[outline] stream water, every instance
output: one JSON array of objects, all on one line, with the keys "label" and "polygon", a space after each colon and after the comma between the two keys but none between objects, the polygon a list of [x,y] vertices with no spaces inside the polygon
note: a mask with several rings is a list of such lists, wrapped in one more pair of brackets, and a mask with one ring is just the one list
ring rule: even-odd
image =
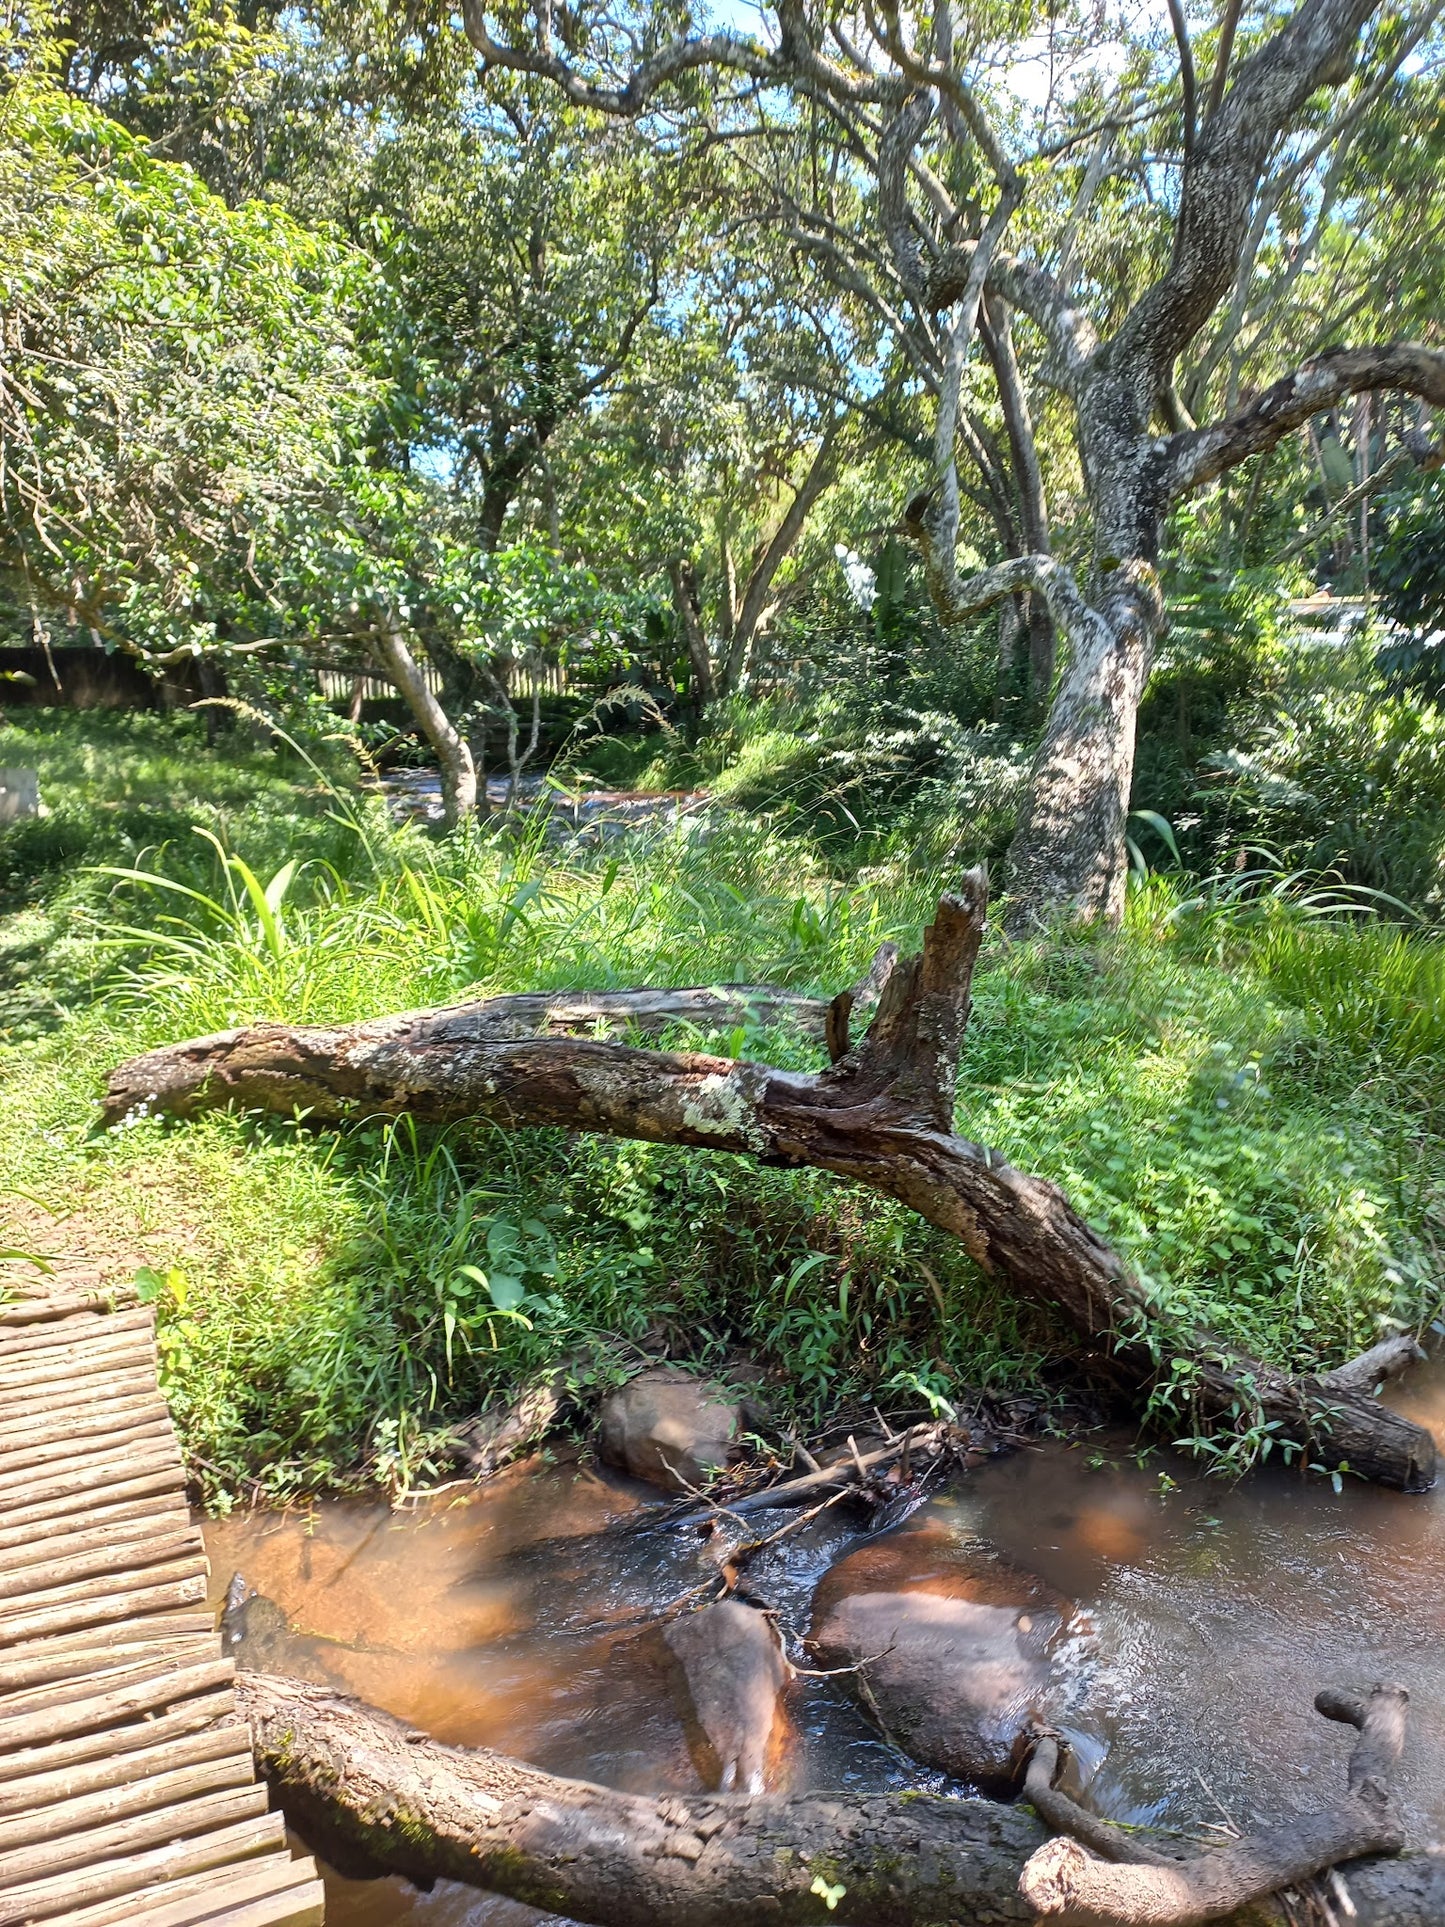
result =
[{"label": "stream water", "polygon": [[[1080,1606],[1082,1635],[1072,1643],[1067,1726],[1089,1778],[1089,1803],[1114,1818],[1193,1826],[1226,1818],[1242,1826],[1326,1802],[1340,1786],[1350,1735],[1311,1710],[1318,1688],[1396,1678],[1411,1692],[1411,1726],[1399,1797],[1413,1846],[1445,1841],[1445,1492],[1409,1498],[1347,1483],[1342,1493],[1272,1467],[1232,1487],[1157,1454],[1143,1467],[1105,1442],[1035,1445],[960,1477],[899,1528],[899,1555],[913,1582],[947,1589],[950,1557],[983,1538]],[[651,1616],[708,1576],[705,1550],[691,1534],[631,1531],[657,1496],[576,1460],[518,1468],[481,1487],[399,1511],[340,1501],[289,1514],[239,1514],[205,1526],[218,1595],[236,1569],[289,1614],[315,1663],[346,1688],[448,1741],[494,1747],[555,1771],[641,1792],[699,1788],[669,1654]],[[948,1786],[886,1747],[835,1680],[799,1679],[790,1690],[790,1786]],[[546,1916],[445,1882],[424,1896],[395,1881],[360,1883],[328,1881],[332,1927],[540,1927]],[[817,1579],[856,1539],[836,1511],[750,1568],[750,1581],[795,1631],[805,1631]],[[1424,1369],[1399,1403],[1445,1438],[1445,1365]]]}]

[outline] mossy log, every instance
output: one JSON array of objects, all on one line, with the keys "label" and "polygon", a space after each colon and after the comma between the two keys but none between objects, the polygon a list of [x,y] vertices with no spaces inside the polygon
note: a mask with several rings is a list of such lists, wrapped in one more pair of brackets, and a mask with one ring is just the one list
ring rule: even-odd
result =
[{"label": "mossy log", "polygon": [[[1189,1357],[1188,1393],[1199,1422],[1263,1428],[1311,1462],[1414,1492],[1433,1482],[1436,1452],[1429,1433],[1367,1395],[1352,1367],[1333,1377],[1289,1376],[1210,1334],[1167,1319],[1126,1263],[1075,1210],[1056,1184],[1018,1171],[989,1148],[955,1134],[955,1074],[969,1009],[969,988],[986,920],[986,881],[981,870],[966,877],[959,895],[942,898],[919,957],[879,956],[876,1013],[860,1044],[848,1048],[854,992],[836,998],[823,1024],[835,1062],[812,1076],[700,1053],[643,1049],[595,1036],[557,1033],[623,1022],[626,998],[654,1020],[659,1006],[705,1022],[709,991],[609,993],[608,998],[535,996],[424,1010],[337,1028],[263,1024],[167,1046],[128,1061],[113,1073],[103,1108],[108,1122],[159,1112],[185,1116],[228,1105],[329,1122],[406,1113],[436,1123],[483,1117],[507,1129],[543,1125],[735,1153],[772,1164],[817,1167],[900,1200],[959,1241],[986,1275],[1061,1312],[1085,1341],[1082,1362],[1098,1377],[1146,1400],[1158,1383],[1160,1358]],[[755,1007],[787,1008],[786,993],[748,991]],[[723,992],[715,1000],[733,1010],[740,992]],[[816,1027],[819,1006],[798,1012]]]},{"label": "mossy log", "polygon": [[[1019,1887],[1029,1863],[1049,1839],[1029,1808],[903,1792],[643,1797],[555,1776],[489,1751],[443,1746],[398,1720],[323,1686],[242,1671],[235,1685],[258,1763],[280,1806],[307,1843],[340,1871],[358,1879],[397,1873],[426,1888],[440,1877],[466,1883],[599,1927],[815,1927],[825,1919],[844,1927],[1005,1927],[1039,1917]],[[1445,1916],[1445,1862],[1425,1854],[1357,1862],[1345,1874],[1356,1927],[1436,1927]],[[1282,1927],[1288,1916],[1268,1898],[1228,1914],[1229,1927]],[[1070,1914],[1054,1914],[1055,1927],[1073,1927]]]}]

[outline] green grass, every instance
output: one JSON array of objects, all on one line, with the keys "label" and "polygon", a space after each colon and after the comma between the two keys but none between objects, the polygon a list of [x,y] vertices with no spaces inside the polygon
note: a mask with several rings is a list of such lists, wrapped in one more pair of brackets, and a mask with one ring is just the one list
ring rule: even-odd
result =
[{"label": "green grass", "polygon": [[354,780],[335,745],[321,747],[319,768],[240,721],[208,748],[204,723],[195,716],[100,710],[81,713],[42,709],[13,712],[0,725],[0,763],[38,769],[44,815],[0,832],[0,1039],[32,1036],[64,1022],[93,998],[113,958],[93,942],[113,886],[96,872],[99,865],[160,865],[178,879],[204,886],[215,875],[214,853],[196,833],[198,825],[248,851],[260,868],[277,868],[290,857],[353,864],[357,835],[338,815],[336,781],[353,789],[350,808],[375,813],[354,798]]},{"label": "green grass", "polygon": [[[77,926],[38,951],[86,992],[0,1047],[0,1186],[14,1197],[17,1244],[41,1230],[145,1268],[165,1307],[166,1375],[192,1451],[212,1466],[218,1493],[246,1476],[277,1493],[424,1470],[436,1428],[562,1354],[580,1375],[605,1378],[640,1347],[706,1360],[741,1342],[776,1376],[778,1398],[821,1412],[847,1393],[1067,1382],[1072,1339],[1045,1314],[999,1295],[951,1243],[899,1208],[815,1174],[765,1170],[680,1150],[541,1132],[366,1126],[343,1132],[225,1116],[93,1134],[94,1099],[109,1065],[151,1044],[266,1016],[334,1023],[480,990],[757,980],[829,992],[856,978],[883,939],[916,943],[942,874],[904,858],[846,879],[796,836],[782,837],[741,813],[595,850],[478,836],[441,841],[342,823],[352,803],[268,750],[214,756],[165,718],[129,719],[130,802],[144,812],[144,768],[169,773],[172,828],[152,842],[107,840],[107,774],[82,754],[88,719],[53,719],[55,812],[90,822],[85,858],[43,872],[11,919],[74,912]],[[985,951],[960,1085],[959,1128],[1064,1185],[1079,1207],[1127,1250],[1168,1303],[1286,1365],[1331,1361],[1435,1312],[1434,1237],[1445,1167],[1438,1127],[1437,949],[1400,932],[1231,914],[1201,919],[1157,878],[1133,894],[1126,928],[1109,936]],[[800,1067],[816,1050],[794,1034],[739,1032],[687,1041]],[[0,867],[16,871],[13,831]]]}]

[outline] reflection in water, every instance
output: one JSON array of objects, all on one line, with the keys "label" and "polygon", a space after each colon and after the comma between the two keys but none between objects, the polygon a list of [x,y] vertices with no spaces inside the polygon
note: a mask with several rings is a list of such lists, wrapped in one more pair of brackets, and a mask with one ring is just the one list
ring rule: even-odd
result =
[{"label": "reflection in water", "polygon": [[[1161,1489],[1160,1463],[1108,1462],[1095,1446],[1042,1445],[980,1469],[934,1500],[897,1535],[897,1558],[915,1586],[947,1593],[983,1538],[1080,1608],[1094,1636],[1079,1642],[1067,1716],[1098,1811],[1186,1826],[1228,1815],[1241,1825],[1324,1803],[1340,1789],[1351,1736],[1311,1710],[1318,1688],[1396,1678],[1411,1691],[1411,1735],[1400,1778],[1400,1804],[1413,1846],[1445,1837],[1445,1493],[1415,1499],[1348,1484],[1342,1494],[1276,1468],[1232,1488],[1167,1461],[1175,1489]],[[472,1493],[445,1495],[411,1512],[333,1502],[301,1515],[240,1515],[205,1526],[218,1595],[237,1568],[310,1636],[313,1660],[341,1685],[449,1741],[491,1746],[557,1771],[641,1792],[698,1787],[671,1655],[650,1616],[709,1577],[706,1546],[691,1536],[609,1531],[656,1496],[576,1464],[513,1471]],[[945,1786],[881,1744],[835,1680],[798,1680],[791,1689],[790,1785]],[[333,1927],[540,1927],[549,1917],[450,1884],[419,1896],[398,1881],[329,1885]],[[806,1629],[817,1579],[854,1542],[836,1511],[770,1553],[748,1576],[795,1633]],[[1432,1429],[1445,1430],[1445,1370],[1434,1369],[1403,1403]]]}]

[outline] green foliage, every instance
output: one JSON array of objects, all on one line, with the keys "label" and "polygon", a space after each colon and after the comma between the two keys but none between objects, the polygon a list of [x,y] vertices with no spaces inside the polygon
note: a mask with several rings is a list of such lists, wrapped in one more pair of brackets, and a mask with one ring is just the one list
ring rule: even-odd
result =
[{"label": "green foliage", "polygon": [[1384,611],[1402,631],[1382,648],[1377,661],[1388,678],[1438,700],[1445,691],[1441,645],[1445,629],[1445,488],[1438,475],[1412,496],[1396,502],[1387,536],[1375,558],[1374,577]]},{"label": "green foliage", "polygon": [[[857,978],[880,940],[915,941],[940,879],[921,867],[846,882],[802,845],[736,814],[707,830],[662,831],[601,848],[462,836],[441,844],[294,815],[286,838],[264,844],[267,757],[260,756],[250,843],[237,849],[237,817],[209,806],[217,844],[192,836],[102,879],[105,923],[77,939],[89,962],[91,1000],[46,1037],[0,1050],[0,1184],[13,1187],[22,1249],[48,1210],[67,1214],[72,1233],[185,1285],[160,1291],[172,1393],[191,1445],[227,1485],[248,1477],[281,1494],[371,1473],[387,1482],[429,1476],[439,1430],[555,1358],[603,1383],[637,1347],[706,1361],[742,1342],[777,1376],[780,1398],[823,1413],[848,1394],[945,1398],[957,1380],[1025,1384],[1074,1344],[1043,1312],[1003,1299],[958,1247],[901,1209],[811,1172],[767,1170],[671,1148],[560,1134],[364,1123],[347,1133],[217,1115],[181,1129],[150,1121],[90,1139],[90,1103],[105,1065],[150,1043],[268,1015],[340,1021],[483,989],[771,979],[824,992]],[[987,953],[963,1066],[960,1128],[1056,1181],[1131,1256],[1179,1318],[1202,1318],[1281,1364],[1332,1361],[1435,1310],[1432,1255],[1445,1175],[1439,1127],[1439,954],[1405,932],[1331,924],[1242,896],[1209,916],[1169,880],[1141,884],[1118,936]],[[801,1068],[818,1062],[817,1047],[787,1033],[680,1031],[678,1042]],[[189,725],[148,718],[148,756],[165,771],[165,736],[189,748]],[[289,836],[335,834],[350,846],[326,862]],[[1182,1381],[1172,1425],[1195,1431]],[[69,718],[71,768],[84,770]]]},{"label": "green foliage", "polygon": [[298,525],[327,510],[374,387],[355,355],[345,317],[361,303],[369,264],[330,235],[307,230],[263,201],[229,207],[186,167],[161,159],[97,108],[65,95],[34,48],[10,61],[0,82],[0,273],[3,457],[0,462],[0,565],[19,606],[105,630],[142,653],[210,646],[258,602],[266,618],[248,633],[266,635],[274,612],[265,606],[267,557],[286,547]]},{"label": "green foliage", "polygon": [[1348,925],[1316,923],[1275,915],[1252,951],[1257,965],[1273,989],[1292,1006],[1312,1012],[1323,1033],[1358,1061],[1417,1067],[1433,1075],[1445,1057],[1445,951],[1438,939],[1417,937],[1389,924],[1360,920]]},{"label": "green foliage", "polygon": [[1245,732],[1240,746],[1205,758],[1212,775],[1202,790],[1218,852],[1252,841],[1274,852],[1282,868],[1333,873],[1345,881],[1379,890],[1433,915],[1439,905],[1445,849],[1445,720],[1433,703],[1413,693],[1388,693],[1366,657],[1354,655],[1328,664],[1304,658]]},{"label": "green foliage", "polygon": [[349,792],[353,781],[329,745],[321,748],[322,765],[308,764],[275,738],[261,741],[242,723],[208,746],[200,718],[111,711],[76,713],[38,709],[14,712],[0,728],[0,762],[36,768],[44,814],[0,829],[0,1036],[15,1040],[52,1027],[91,995],[100,977],[114,968],[116,950],[99,942],[100,924],[119,920],[111,902],[116,886],[103,866],[146,868],[160,864],[174,883],[207,893],[225,885],[217,849],[195,830],[244,846],[267,877],[293,858],[310,878],[357,862],[357,835],[347,818],[359,812],[364,823],[378,807],[351,794],[344,809],[338,807],[337,784]]}]

